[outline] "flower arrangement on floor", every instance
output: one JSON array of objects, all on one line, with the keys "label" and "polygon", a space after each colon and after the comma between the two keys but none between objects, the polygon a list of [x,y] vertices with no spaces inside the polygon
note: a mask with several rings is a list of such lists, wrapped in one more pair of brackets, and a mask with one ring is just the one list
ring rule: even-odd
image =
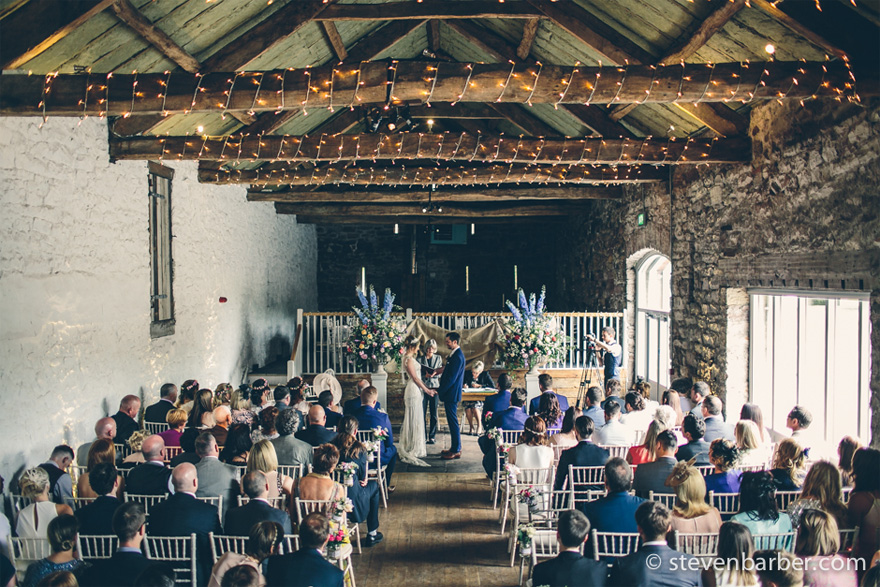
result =
[{"label": "flower arrangement on floor", "polygon": [[524,368],[527,366],[536,367],[539,363],[562,359],[568,338],[561,332],[555,320],[545,314],[545,304],[546,288],[542,287],[540,297],[536,299],[534,292],[527,298],[522,289],[518,290],[518,308],[510,301],[505,302],[513,315],[504,324],[505,336],[505,345],[503,355],[504,362],[508,369]]},{"label": "flower arrangement on floor", "polygon": [[351,462],[344,462],[337,465],[336,470],[340,472],[343,478],[345,486],[352,487],[354,483],[355,474],[358,469],[357,463]]},{"label": "flower arrangement on floor", "polygon": [[349,337],[345,344],[346,351],[358,369],[370,371],[377,365],[385,365],[393,360],[400,365],[405,329],[403,322],[392,319],[391,314],[394,309],[401,310],[393,304],[395,298],[390,289],[386,289],[383,302],[380,306],[372,284],[369,290],[369,299],[357,288],[357,294],[361,307],[353,306],[355,318]]}]

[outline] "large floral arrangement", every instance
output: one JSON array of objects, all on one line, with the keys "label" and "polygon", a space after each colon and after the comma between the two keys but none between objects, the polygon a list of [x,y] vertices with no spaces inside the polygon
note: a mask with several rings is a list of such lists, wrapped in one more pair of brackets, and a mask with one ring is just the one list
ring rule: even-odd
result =
[{"label": "large floral arrangement", "polygon": [[394,297],[390,289],[386,289],[382,305],[379,304],[374,288],[369,286],[369,299],[358,289],[357,294],[361,307],[353,306],[356,321],[351,327],[351,333],[346,343],[346,350],[358,368],[370,371],[376,365],[383,365],[392,361],[400,362],[405,331],[403,323],[392,319],[391,312],[399,307],[393,305]]},{"label": "large floral arrangement", "polygon": [[555,320],[545,314],[544,302],[546,290],[543,286],[539,299],[533,292],[528,299],[522,289],[518,290],[518,307],[508,300],[506,303],[512,314],[505,324],[505,344],[503,359],[507,367],[513,369],[534,366],[536,361],[562,360],[568,338],[561,333]]}]

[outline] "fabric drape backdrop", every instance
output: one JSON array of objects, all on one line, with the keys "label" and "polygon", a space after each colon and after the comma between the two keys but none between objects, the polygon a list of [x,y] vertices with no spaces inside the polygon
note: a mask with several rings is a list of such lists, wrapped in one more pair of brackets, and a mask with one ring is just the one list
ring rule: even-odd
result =
[{"label": "fabric drape backdrop", "polygon": [[[503,351],[505,338],[503,328],[504,323],[500,318],[479,328],[456,330],[461,336],[461,347],[464,353],[467,369],[474,362],[478,360],[483,361],[486,369],[494,365],[497,354]],[[406,332],[411,335],[419,337],[421,347],[428,339],[434,339],[439,347],[437,353],[444,359],[444,365],[450,352],[444,342],[448,330],[435,325],[423,319],[415,319],[407,327]]]}]

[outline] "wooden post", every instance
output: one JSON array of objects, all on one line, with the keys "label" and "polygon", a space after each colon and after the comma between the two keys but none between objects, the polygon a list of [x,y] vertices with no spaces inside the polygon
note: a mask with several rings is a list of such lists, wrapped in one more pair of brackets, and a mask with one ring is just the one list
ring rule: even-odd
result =
[{"label": "wooden post", "polygon": [[303,311],[301,308],[297,309],[296,320],[296,334],[293,346],[294,354],[288,362],[287,367],[288,381],[302,372],[302,354],[300,348],[301,337],[303,322]]}]

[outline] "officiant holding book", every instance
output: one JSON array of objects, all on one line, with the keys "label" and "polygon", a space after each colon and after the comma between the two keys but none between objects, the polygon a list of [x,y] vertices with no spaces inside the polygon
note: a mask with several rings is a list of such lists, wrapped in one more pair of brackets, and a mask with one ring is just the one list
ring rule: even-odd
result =
[{"label": "officiant holding book", "polygon": [[[434,339],[430,339],[424,344],[423,353],[419,360],[421,367],[421,378],[427,388],[437,390],[440,384],[440,374],[442,366],[442,359],[437,353],[437,343]],[[438,425],[438,395],[430,396],[423,392],[423,408],[425,415],[429,417],[429,422],[426,428],[426,444],[434,444]]]},{"label": "officiant holding book", "polygon": [[445,338],[446,347],[452,352],[448,356],[446,364],[442,369],[438,390],[438,395],[444,403],[451,440],[450,449],[441,452],[441,459],[448,460],[461,458],[461,432],[457,411],[459,402],[461,401],[465,370],[465,358],[460,346],[460,335],[455,332],[448,332]]}]

